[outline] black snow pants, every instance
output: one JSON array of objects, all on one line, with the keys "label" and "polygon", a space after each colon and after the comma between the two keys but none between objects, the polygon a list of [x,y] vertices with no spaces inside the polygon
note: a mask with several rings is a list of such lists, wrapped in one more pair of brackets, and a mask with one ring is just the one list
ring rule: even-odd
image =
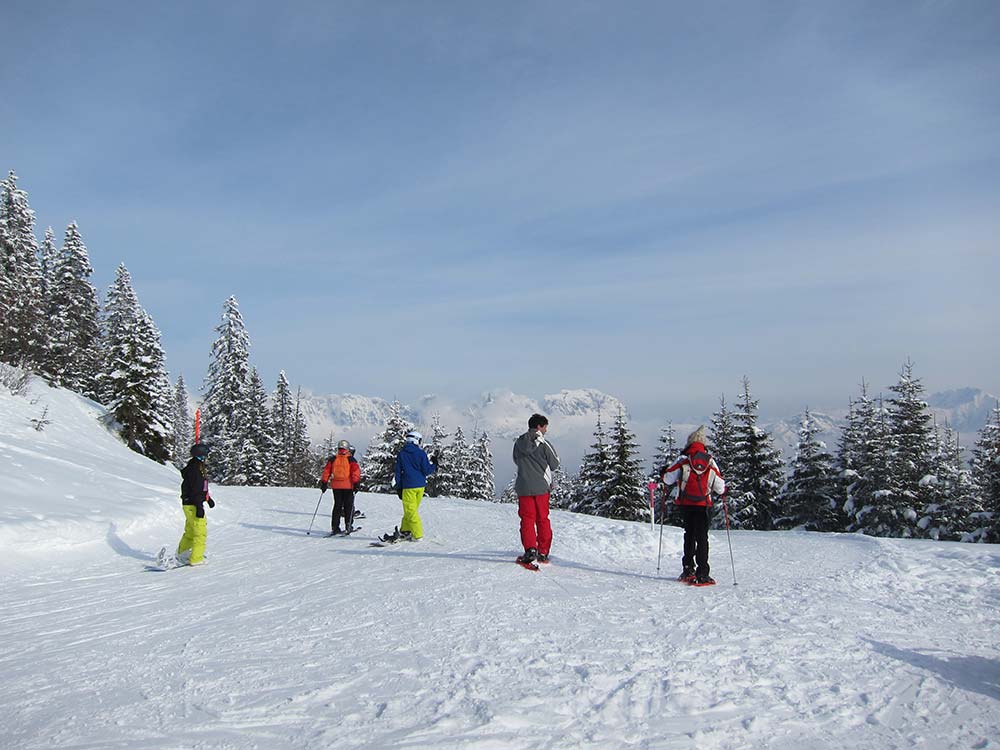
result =
[{"label": "black snow pants", "polygon": [[336,531],[340,530],[340,519],[344,519],[344,531],[353,528],[354,500],[354,490],[333,489],[334,502],[332,514],[332,531]]},{"label": "black snow pants", "polygon": [[684,549],[682,563],[684,570],[694,570],[696,575],[700,577],[709,575],[710,569],[708,560],[709,554],[709,547],[708,532],[711,513],[711,508],[695,506],[686,507],[679,506],[683,521],[684,533]]}]

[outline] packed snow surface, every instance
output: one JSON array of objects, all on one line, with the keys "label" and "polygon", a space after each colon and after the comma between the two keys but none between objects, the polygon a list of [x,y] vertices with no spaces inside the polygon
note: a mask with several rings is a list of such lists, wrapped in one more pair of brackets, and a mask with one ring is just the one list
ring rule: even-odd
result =
[{"label": "packed snow surface", "polygon": [[735,583],[724,532],[712,534],[713,588],[691,588],[670,580],[679,567],[680,530],[664,527],[661,572],[656,573],[658,536],[646,525],[554,512],[553,564],[533,573],[511,563],[519,547],[515,507],[449,499],[423,501],[424,541],[377,550],[367,543],[399,522],[400,504],[394,496],[360,495],[364,529],[350,538],[328,538],[330,493],[324,494],[312,535],[306,536],[320,492],[300,489],[215,488],[216,509],[209,512],[208,564],[161,572],[147,569],[161,546],[174,547],[182,529],[177,472],[129,452],[98,422],[100,407],[35,384],[33,397],[48,405],[53,423],[38,433],[29,423],[43,403],[0,395],[0,542],[0,748],[20,748],[995,748],[1000,727],[1000,651],[996,638],[1000,583],[1000,550],[994,545],[920,542],[798,532],[732,533]]}]

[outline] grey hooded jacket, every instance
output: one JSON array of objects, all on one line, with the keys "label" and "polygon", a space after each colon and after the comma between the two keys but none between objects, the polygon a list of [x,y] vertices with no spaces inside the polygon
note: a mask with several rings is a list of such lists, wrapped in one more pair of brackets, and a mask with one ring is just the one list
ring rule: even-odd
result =
[{"label": "grey hooded jacket", "polygon": [[513,449],[513,460],[517,467],[517,477],[515,483],[515,491],[518,496],[544,495],[550,493],[553,473],[559,466],[559,459],[555,450],[536,429],[531,429],[516,440]]}]

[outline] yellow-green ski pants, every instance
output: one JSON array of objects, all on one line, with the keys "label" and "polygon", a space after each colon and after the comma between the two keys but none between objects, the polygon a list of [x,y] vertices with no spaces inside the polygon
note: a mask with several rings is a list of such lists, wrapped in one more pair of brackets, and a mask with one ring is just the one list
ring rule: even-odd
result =
[{"label": "yellow-green ski pants", "polygon": [[177,549],[177,556],[190,550],[189,564],[196,564],[203,561],[206,544],[207,532],[207,520],[204,516],[199,519],[196,515],[198,506],[185,504],[181,506],[185,515],[185,525],[184,532]]},{"label": "yellow-green ski pants", "polygon": [[424,487],[408,488],[402,490],[403,517],[399,527],[400,531],[409,531],[415,539],[422,538],[423,534],[422,529],[422,523],[418,513],[419,506],[425,491]]}]

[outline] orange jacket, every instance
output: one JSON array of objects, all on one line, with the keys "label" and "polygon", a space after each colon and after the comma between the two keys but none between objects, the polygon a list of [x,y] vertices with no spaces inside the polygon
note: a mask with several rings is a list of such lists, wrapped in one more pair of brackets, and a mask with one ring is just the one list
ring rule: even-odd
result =
[{"label": "orange jacket", "polygon": [[360,468],[355,458],[351,457],[347,449],[339,449],[337,455],[325,465],[321,479],[329,484],[330,489],[350,490],[354,488],[361,480]]}]

